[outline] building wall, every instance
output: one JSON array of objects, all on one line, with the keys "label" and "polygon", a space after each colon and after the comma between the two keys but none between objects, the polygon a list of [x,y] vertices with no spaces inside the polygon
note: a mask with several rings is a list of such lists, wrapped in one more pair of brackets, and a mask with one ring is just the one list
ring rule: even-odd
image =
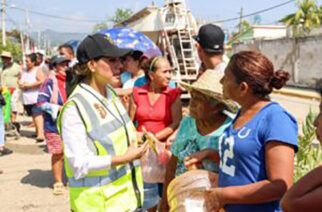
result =
[{"label": "building wall", "polygon": [[291,73],[292,78],[287,84],[302,87],[314,88],[318,80],[322,79],[322,35],[302,38],[293,39],[295,38],[285,38],[273,40],[254,40],[248,43],[240,43],[234,44],[233,49],[234,53],[238,52],[242,50],[255,50],[259,51],[263,53],[270,58],[273,62],[276,70],[282,69]]},{"label": "building wall", "polygon": [[286,37],[287,32],[286,27],[270,26],[254,26],[253,29],[253,37],[256,39],[276,39]]}]

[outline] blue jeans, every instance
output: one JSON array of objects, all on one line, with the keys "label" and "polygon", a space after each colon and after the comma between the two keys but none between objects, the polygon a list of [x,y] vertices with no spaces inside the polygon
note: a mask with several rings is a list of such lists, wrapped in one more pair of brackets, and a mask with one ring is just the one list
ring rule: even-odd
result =
[{"label": "blue jeans", "polygon": [[158,184],[156,183],[145,183],[144,181],[144,196],[143,209],[147,209],[152,208],[158,204],[160,197],[159,198]]},{"label": "blue jeans", "polygon": [[5,133],[4,118],[2,108],[2,106],[0,106],[0,147],[4,146],[5,138]]}]

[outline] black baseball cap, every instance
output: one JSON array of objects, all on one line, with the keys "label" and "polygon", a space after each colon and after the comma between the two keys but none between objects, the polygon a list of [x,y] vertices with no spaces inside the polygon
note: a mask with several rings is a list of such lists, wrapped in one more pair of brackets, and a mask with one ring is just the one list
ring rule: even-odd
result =
[{"label": "black baseball cap", "polygon": [[219,26],[212,24],[208,24],[201,26],[199,30],[198,35],[193,38],[201,45],[201,46],[206,52],[213,53],[223,53],[224,51],[224,43],[225,35],[223,31]]},{"label": "black baseball cap", "polygon": [[98,58],[103,57],[110,57],[114,58],[117,57],[121,57],[127,54],[131,51],[130,49],[126,49],[118,48],[114,43],[110,37],[104,34],[100,33],[97,33],[92,35],[88,35],[80,44],[77,49],[77,59],[80,64],[83,64],[89,61],[89,60]]},{"label": "black baseball cap", "polygon": [[64,62],[68,62],[70,61],[66,56],[60,55],[57,55],[53,56],[50,60],[50,64],[51,66],[55,66],[56,65]]}]

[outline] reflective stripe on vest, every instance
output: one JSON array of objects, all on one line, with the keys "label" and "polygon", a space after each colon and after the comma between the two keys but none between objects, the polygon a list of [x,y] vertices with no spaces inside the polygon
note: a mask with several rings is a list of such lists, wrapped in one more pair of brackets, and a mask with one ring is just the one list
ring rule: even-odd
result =
[{"label": "reflective stripe on vest", "polygon": [[[91,91],[81,85],[78,85],[60,113],[61,117],[65,108],[70,103],[74,103],[85,125],[87,136],[93,143],[97,150],[97,156],[112,155],[123,155],[128,147],[131,139],[135,137],[135,128],[122,104],[116,95],[113,96],[112,102],[106,104]],[[102,202],[98,198],[108,201],[99,206],[107,209],[118,207],[122,208],[121,204],[124,194],[120,193],[124,188],[128,187],[126,194],[128,201],[127,207],[134,209],[133,207],[141,207],[143,196],[143,183],[139,160],[127,164],[114,167],[107,170],[91,171],[83,178],[76,180],[72,171],[69,167],[67,158],[65,157],[67,166],[66,171],[69,180],[71,208],[77,212],[81,208],[85,211],[90,211],[92,206],[96,207],[95,201]],[[95,195],[91,196],[91,192],[96,189],[102,189],[102,197]],[[95,107],[98,104],[104,107],[106,114],[102,116],[100,108]],[[111,204],[110,195],[115,203]],[[61,119],[60,117],[58,122],[61,128]],[[108,204],[107,208],[103,204]]]},{"label": "reflective stripe on vest", "polygon": [[[129,169],[128,165],[126,165],[119,169],[115,173],[114,170],[111,174],[107,175],[91,177],[82,178],[77,180],[73,177],[69,178],[69,187],[73,188],[86,187],[98,187],[107,185],[118,179],[122,177],[128,173]],[[134,162],[135,167],[139,167],[140,165],[139,160],[135,161]]]}]

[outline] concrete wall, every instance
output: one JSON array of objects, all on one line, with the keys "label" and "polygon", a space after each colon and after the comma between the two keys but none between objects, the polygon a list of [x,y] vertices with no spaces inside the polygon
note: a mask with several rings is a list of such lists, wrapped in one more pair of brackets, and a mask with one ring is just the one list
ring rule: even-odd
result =
[{"label": "concrete wall", "polygon": [[288,84],[303,87],[314,88],[317,81],[322,79],[322,36],[311,36],[313,37],[297,38],[298,39],[290,38],[285,38],[273,40],[254,40],[249,43],[238,43],[233,46],[233,50],[235,53],[244,50],[255,50],[259,51],[263,53],[270,58],[273,62],[276,70],[282,69],[291,73],[292,77]]},{"label": "concrete wall", "polygon": [[274,26],[266,25],[268,26],[262,25],[258,26],[256,25],[252,27],[253,29],[253,37],[256,39],[275,39],[282,38],[286,37],[287,33],[287,30],[285,26]]}]

